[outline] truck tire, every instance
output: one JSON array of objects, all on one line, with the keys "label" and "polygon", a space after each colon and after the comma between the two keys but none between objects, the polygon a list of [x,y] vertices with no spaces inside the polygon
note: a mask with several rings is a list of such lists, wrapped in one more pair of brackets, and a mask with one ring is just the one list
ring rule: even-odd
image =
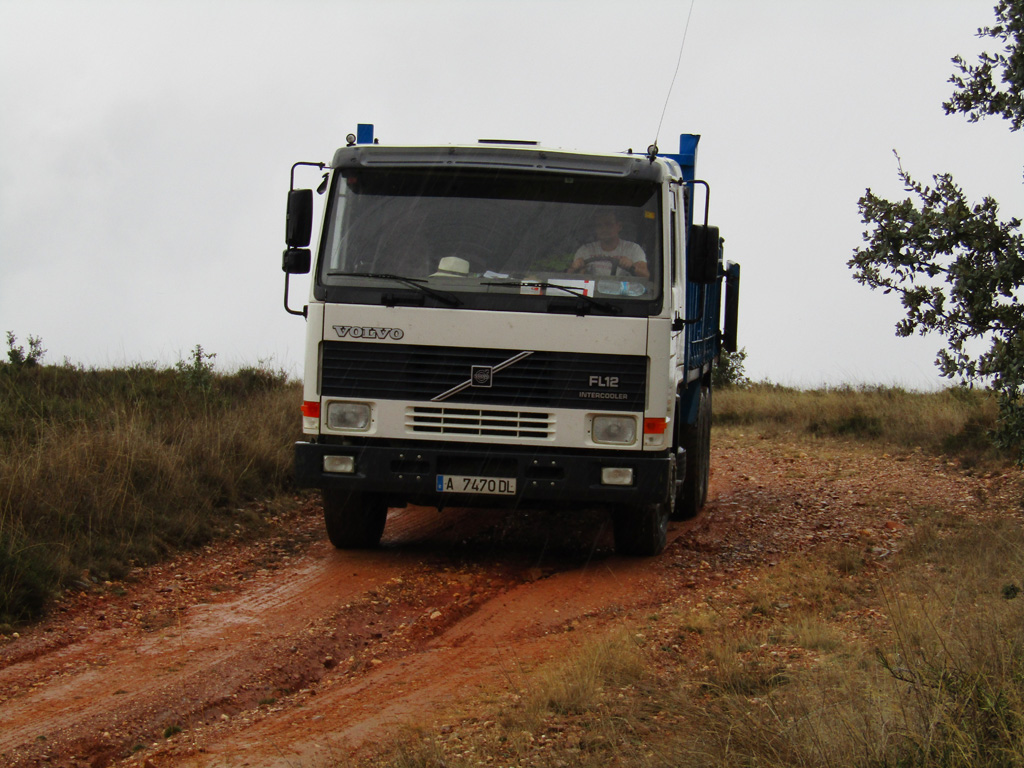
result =
[{"label": "truck tire", "polygon": [[669,519],[672,517],[674,504],[675,473],[673,464],[669,474],[665,497],[665,501],[636,507],[626,507],[614,509],[612,516],[615,547],[617,553],[624,556],[645,557],[658,555],[666,548]]},{"label": "truck tire", "polygon": [[696,516],[703,507],[707,499],[710,473],[710,438],[712,413],[710,387],[705,385],[701,387],[696,424],[683,426],[682,444],[686,452],[686,471],[683,482],[679,484],[679,497],[676,502],[673,516],[673,520],[688,520]]},{"label": "truck tire", "polygon": [[329,540],[337,549],[371,549],[379,545],[386,521],[388,505],[381,497],[331,489],[323,489],[323,504],[325,525]]}]

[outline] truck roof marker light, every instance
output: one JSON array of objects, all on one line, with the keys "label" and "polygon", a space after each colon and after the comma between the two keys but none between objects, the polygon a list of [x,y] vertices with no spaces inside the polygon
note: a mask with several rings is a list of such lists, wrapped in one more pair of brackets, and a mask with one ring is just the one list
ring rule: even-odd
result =
[{"label": "truck roof marker light", "polygon": [[309,418],[319,418],[321,410],[320,403],[319,401],[304,401],[301,407],[302,416]]},{"label": "truck roof marker light", "polygon": [[658,435],[666,433],[668,420],[665,418],[645,418],[643,431],[645,435]]}]

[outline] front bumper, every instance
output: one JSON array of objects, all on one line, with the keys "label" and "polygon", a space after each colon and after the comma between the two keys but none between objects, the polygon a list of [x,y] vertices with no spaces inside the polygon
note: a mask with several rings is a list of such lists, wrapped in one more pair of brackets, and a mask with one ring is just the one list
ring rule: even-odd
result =
[{"label": "front bumper", "polygon": [[[488,446],[421,443],[344,445],[298,442],[295,446],[295,477],[299,487],[332,488],[383,495],[396,506],[408,503],[436,506],[456,504],[470,506],[527,506],[533,503],[551,504],[638,505],[662,501],[665,496],[671,461],[669,454],[614,451],[577,451],[522,449]],[[515,479],[515,495],[437,492],[437,475]],[[633,480],[630,485],[602,484],[602,470],[611,468],[632,469]],[[353,471],[349,473],[324,472],[324,458],[328,456],[347,456],[352,458]]]}]

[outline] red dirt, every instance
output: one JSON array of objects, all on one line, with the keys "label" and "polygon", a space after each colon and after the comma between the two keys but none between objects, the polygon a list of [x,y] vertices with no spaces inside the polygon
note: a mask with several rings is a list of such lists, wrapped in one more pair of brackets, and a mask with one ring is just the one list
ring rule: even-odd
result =
[{"label": "red dirt", "polygon": [[0,641],[0,760],[6,766],[260,766],[329,765],[378,740],[401,722],[424,719],[452,702],[506,687],[510,673],[564,652],[607,623],[627,620],[690,591],[697,597],[755,567],[767,567],[789,552],[844,542],[875,558],[886,558],[907,530],[907,510],[937,497],[968,510],[999,490],[999,478],[971,478],[936,461],[913,455],[896,460],[860,451],[833,457],[809,456],[796,447],[729,439],[716,447],[710,504],[697,521],[673,524],[667,551],[659,558],[628,560],[611,554],[608,526],[597,512],[567,519],[550,514],[515,515],[485,510],[392,509],[381,551],[337,552],[323,539],[319,505],[309,499],[275,521],[281,533],[255,543],[227,542],[138,573],[131,583],[99,585],[65,599],[47,621]]}]

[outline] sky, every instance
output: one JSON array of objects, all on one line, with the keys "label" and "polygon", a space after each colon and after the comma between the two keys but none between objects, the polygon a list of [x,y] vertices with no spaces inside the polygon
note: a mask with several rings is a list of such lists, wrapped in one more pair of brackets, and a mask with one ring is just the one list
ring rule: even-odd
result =
[{"label": "sky", "polygon": [[[974,33],[993,21],[995,0],[854,0],[843,4],[806,0],[701,0],[688,1],[520,0],[0,0],[0,331],[41,338],[48,362],[103,367],[186,361],[198,343],[223,370],[262,363],[301,376],[304,322],[283,310],[284,210],[292,162],[328,160],[358,123],[373,123],[382,144],[472,143],[481,138],[533,139],[554,147],[603,152],[659,146],[675,152],[679,133],[701,133],[696,174],[711,184],[710,222],[721,227],[728,259],[742,264],[739,338],[750,378],[797,386],[880,384],[928,390],[944,384],[933,364],[940,337],[896,338],[899,301],[856,283],[846,263],[863,240],[857,202],[867,188],[891,199],[903,199],[894,149],[912,177],[951,173],[972,201],[995,196],[1005,217],[1024,217],[1024,146],[999,118],[974,124],[942,112],[956,53],[971,59],[992,44]],[[309,281],[293,279],[292,306],[306,302]]]}]

